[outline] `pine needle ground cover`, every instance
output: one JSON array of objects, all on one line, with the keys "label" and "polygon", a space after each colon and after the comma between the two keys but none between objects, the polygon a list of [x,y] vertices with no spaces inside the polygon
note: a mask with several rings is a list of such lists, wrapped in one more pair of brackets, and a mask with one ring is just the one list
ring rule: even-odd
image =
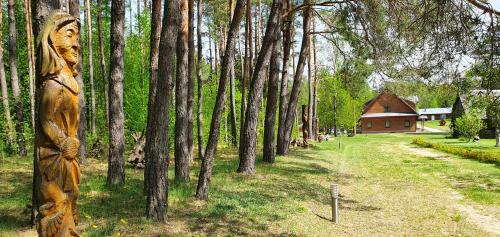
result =
[{"label": "pine needle ground cover", "polygon": [[[472,208],[478,213],[500,220],[500,168],[494,164],[488,164],[443,153],[443,159],[431,158],[413,151],[421,148],[411,145],[414,135],[359,135],[353,138],[343,138],[321,143],[316,143],[308,150],[294,149],[288,157],[278,157],[277,162],[271,165],[258,162],[256,174],[251,176],[237,175],[237,150],[222,147],[218,152],[208,203],[193,199],[198,171],[199,161],[194,162],[190,185],[174,185],[170,188],[169,219],[167,224],[158,225],[144,219],[143,172],[128,168],[126,186],[119,188],[105,186],[106,160],[90,160],[89,164],[82,167],[81,199],[79,199],[81,219],[80,229],[84,236],[324,236],[380,236],[395,235],[426,236],[430,235],[493,236],[488,230],[474,222],[462,207]],[[0,236],[32,236],[36,233],[29,228],[29,213],[26,206],[30,203],[32,173],[31,160],[15,157],[0,158]],[[331,222],[331,216],[329,187],[331,183],[338,183],[340,188],[340,222],[337,226]]]}]

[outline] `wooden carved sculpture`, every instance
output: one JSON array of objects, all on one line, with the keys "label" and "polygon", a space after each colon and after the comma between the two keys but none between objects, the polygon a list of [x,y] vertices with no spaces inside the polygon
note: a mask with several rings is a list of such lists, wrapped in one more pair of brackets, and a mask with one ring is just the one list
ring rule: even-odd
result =
[{"label": "wooden carved sculpture", "polygon": [[80,144],[77,138],[77,131],[79,123],[79,115],[78,96],[80,89],[74,77],[77,75],[76,66],[79,61],[79,33],[80,25],[77,19],[63,11],[53,11],[46,20],[37,41],[37,49],[39,54],[38,101],[38,112],[36,146],[37,158],[35,167],[38,180],[34,190],[37,199],[38,213],[36,220],[38,234],[43,237],[50,236],[62,237],[69,236],[79,236],[76,230],[79,218],[76,202],[79,196],[80,169],[76,155]]},{"label": "wooden carved sculpture", "polygon": [[308,143],[309,136],[308,131],[309,127],[308,114],[308,110],[306,105],[302,105],[302,119],[303,127],[302,125],[303,137],[303,146],[304,148],[308,148],[309,144]]}]

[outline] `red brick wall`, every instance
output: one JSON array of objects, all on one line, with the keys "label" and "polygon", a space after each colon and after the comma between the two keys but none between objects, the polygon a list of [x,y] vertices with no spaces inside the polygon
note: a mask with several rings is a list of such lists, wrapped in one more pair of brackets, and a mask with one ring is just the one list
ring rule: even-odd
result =
[{"label": "red brick wall", "polygon": [[390,108],[390,112],[399,113],[414,113],[414,111],[410,108],[398,98],[396,96],[386,93],[382,93],[374,102],[368,109],[365,113],[384,113],[384,106],[388,105]]},{"label": "red brick wall", "polygon": [[[406,116],[404,117],[390,117],[368,118],[361,118],[362,133],[385,132],[415,132],[416,128],[417,116]],[[385,124],[387,120],[390,120],[390,128],[385,128]],[[410,121],[410,127],[405,127],[404,124],[405,120]],[[372,127],[368,129],[367,125],[368,121],[372,123]]]}]

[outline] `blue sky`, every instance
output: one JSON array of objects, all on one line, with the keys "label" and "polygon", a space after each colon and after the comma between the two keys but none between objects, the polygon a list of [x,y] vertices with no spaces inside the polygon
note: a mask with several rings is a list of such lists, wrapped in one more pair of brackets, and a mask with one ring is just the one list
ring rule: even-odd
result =
[{"label": "blue sky", "polygon": [[492,4],[493,8],[494,8],[499,11],[500,11],[500,0],[493,0],[489,2]]}]

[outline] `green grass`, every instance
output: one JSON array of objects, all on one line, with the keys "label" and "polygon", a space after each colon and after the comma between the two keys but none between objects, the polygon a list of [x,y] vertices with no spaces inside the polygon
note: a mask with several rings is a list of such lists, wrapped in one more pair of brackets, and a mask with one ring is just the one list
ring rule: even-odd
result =
[{"label": "green grass", "polygon": [[[424,126],[427,127],[436,129],[440,130],[444,132],[450,132],[450,130],[449,126],[452,120],[446,119],[446,125],[442,126],[440,126],[440,120],[436,120],[432,121],[432,120],[425,121]],[[419,123],[420,125],[420,120]]]},{"label": "green grass", "polygon": [[[198,160],[193,165],[190,185],[174,185],[169,188],[169,223],[160,225],[144,219],[145,198],[142,192],[143,172],[127,168],[126,183],[124,187],[109,187],[105,185],[106,162],[101,160],[90,160],[89,164],[82,167],[81,195],[79,203],[82,222],[78,229],[85,236],[192,236],[321,236],[338,235],[349,236],[394,235],[449,235],[482,236],[487,234],[476,226],[468,222],[465,214],[458,212],[449,204],[480,205],[483,212],[498,208],[500,197],[500,169],[494,165],[451,156],[448,161],[426,158],[408,151],[414,135],[394,134],[376,134],[337,139],[329,142],[311,144],[313,148],[306,150],[297,147],[288,157],[278,157],[274,165],[257,162],[257,174],[250,176],[237,174],[237,149],[221,148],[218,152],[208,202],[197,201],[193,198],[199,165]],[[0,158],[0,236],[12,236],[29,231],[28,222],[29,216],[25,211],[31,195],[31,160],[17,157]],[[341,224],[336,225],[331,224],[329,186],[334,182],[340,184]],[[454,190],[464,196],[462,200],[455,200],[449,190]],[[173,168],[169,175],[173,178]]]}]

